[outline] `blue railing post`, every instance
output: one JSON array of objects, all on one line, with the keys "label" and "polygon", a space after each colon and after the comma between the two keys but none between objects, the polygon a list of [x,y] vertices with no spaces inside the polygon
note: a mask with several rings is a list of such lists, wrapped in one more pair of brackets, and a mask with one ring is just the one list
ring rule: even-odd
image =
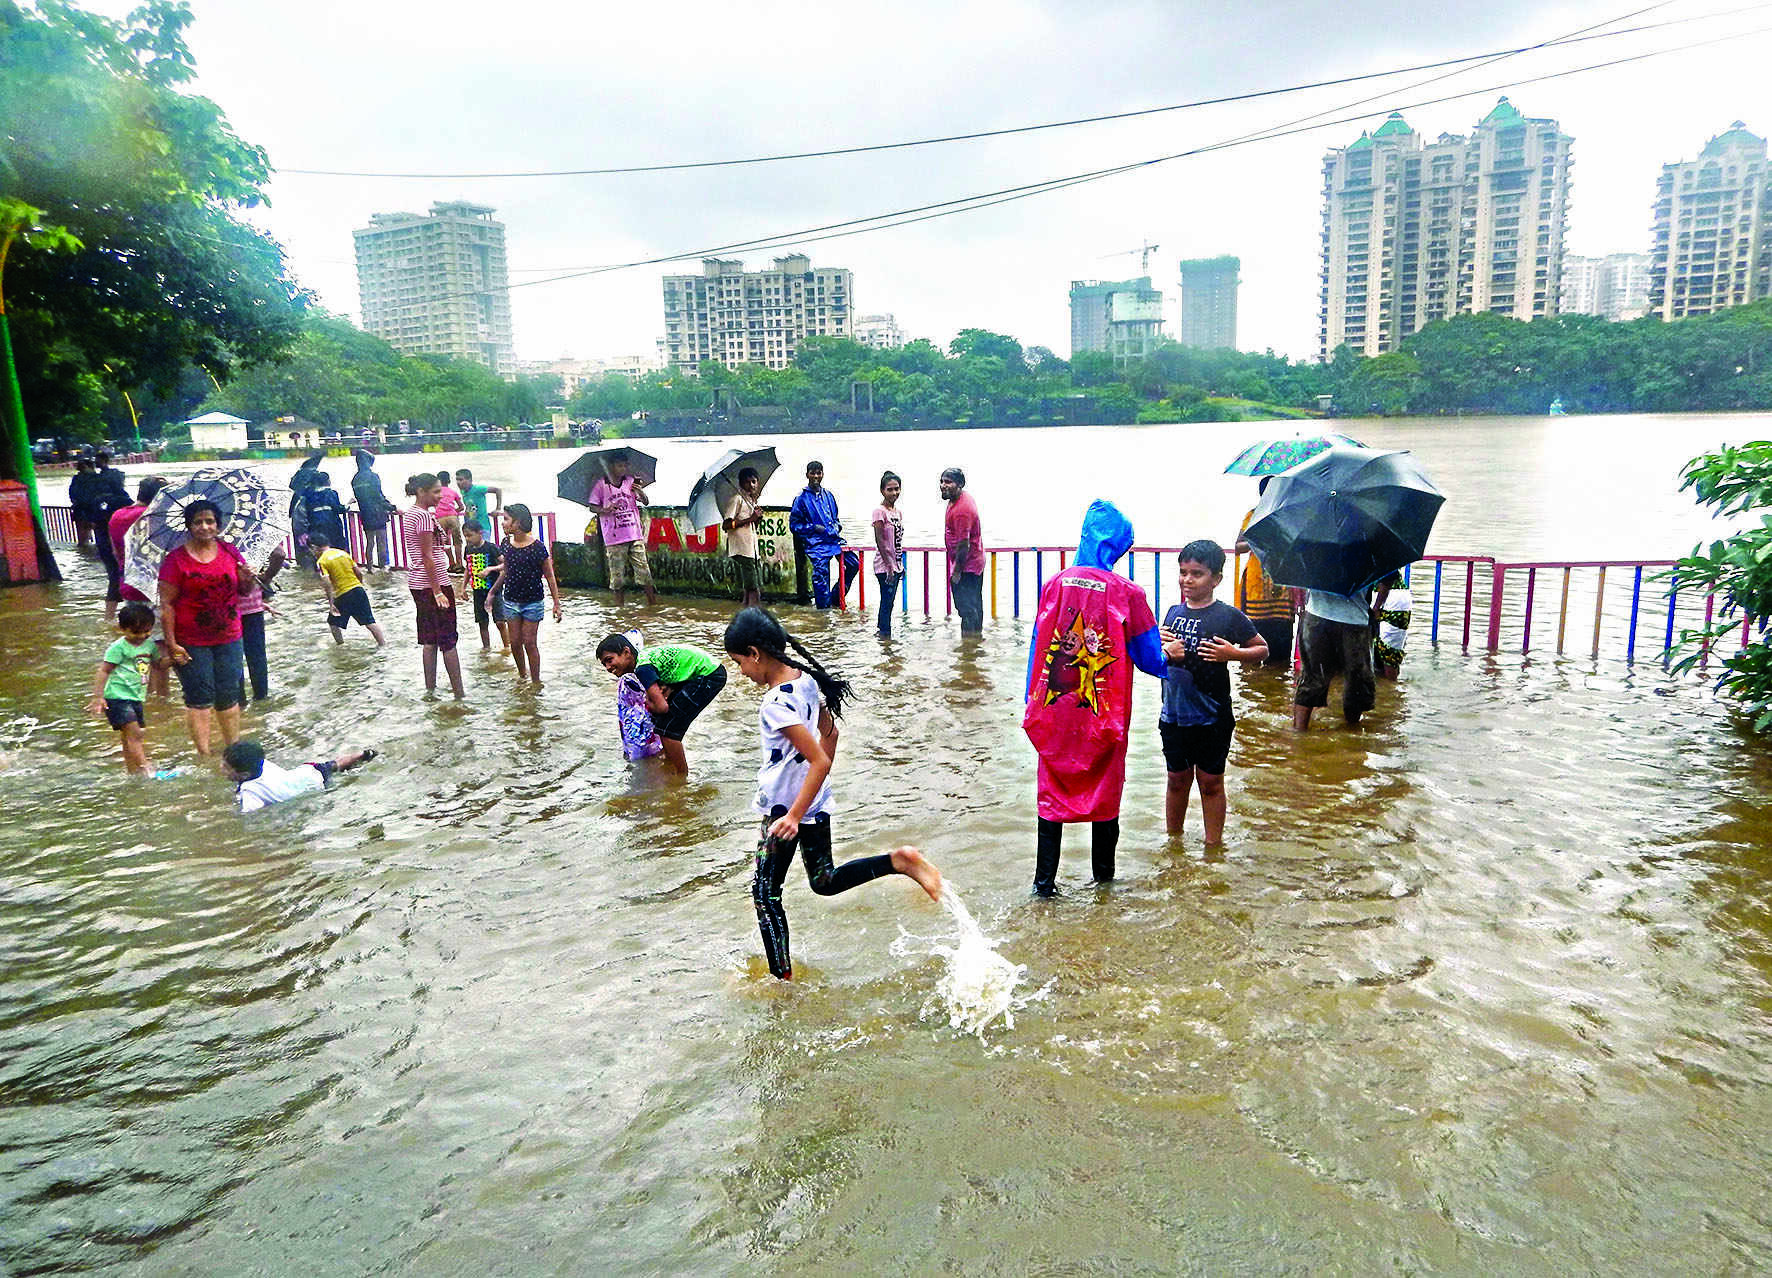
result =
[{"label": "blue railing post", "polygon": [[1153,598],[1153,611],[1160,622],[1162,613],[1161,602],[1161,583],[1162,575],[1161,552],[1153,550],[1153,581],[1154,585]]},{"label": "blue railing post", "polygon": [[900,582],[903,614],[907,619],[910,614],[910,591],[908,565],[901,555],[901,567],[908,569],[902,573]]},{"label": "blue railing post", "polygon": [[1013,553],[1013,616],[1019,619],[1020,589],[1020,551],[1016,549]]},{"label": "blue railing post", "polygon": [[1430,644],[1437,646],[1438,627],[1442,593],[1444,562],[1436,562],[1435,567],[1433,604],[1430,628]]},{"label": "blue railing post", "polygon": [[1643,570],[1642,566],[1637,566],[1634,571],[1629,632],[1627,643],[1627,664],[1634,664],[1634,652],[1637,633],[1640,607]]},{"label": "blue railing post", "polygon": [[1035,551],[1036,559],[1036,600],[1043,590],[1043,554],[1037,547]]}]

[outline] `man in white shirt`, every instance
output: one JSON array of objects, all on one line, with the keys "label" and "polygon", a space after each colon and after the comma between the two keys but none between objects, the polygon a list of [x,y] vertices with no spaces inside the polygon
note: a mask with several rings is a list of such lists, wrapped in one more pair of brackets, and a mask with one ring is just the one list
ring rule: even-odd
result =
[{"label": "man in white shirt", "polygon": [[334,771],[346,770],[373,759],[377,752],[372,749],[346,751],[332,760],[285,768],[266,760],[262,745],[252,740],[240,740],[229,746],[222,757],[226,771],[236,783],[236,797],[243,814],[308,793],[324,790]]},{"label": "man in white shirt", "polygon": [[1327,706],[1330,684],[1336,675],[1343,675],[1342,711],[1348,725],[1357,726],[1363,713],[1375,705],[1376,685],[1373,666],[1371,606],[1369,592],[1347,595],[1312,589],[1307,591],[1300,627],[1301,669],[1294,694],[1293,727],[1300,732],[1308,729],[1313,708]]}]

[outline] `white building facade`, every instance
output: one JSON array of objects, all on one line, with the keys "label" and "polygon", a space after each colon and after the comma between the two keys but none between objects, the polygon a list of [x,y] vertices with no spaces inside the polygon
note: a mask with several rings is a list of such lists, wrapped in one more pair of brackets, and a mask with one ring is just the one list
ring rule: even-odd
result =
[{"label": "white building facade", "polygon": [[515,374],[504,225],[493,219],[494,208],[462,202],[438,202],[427,215],[400,213],[372,215],[369,226],[353,231],[364,328],[407,355],[437,355],[477,361],[505,378]]},{"label": "white building facade", "polygon": [[813,268],[806,255],[792,255],[774,259],[772,269],[747,273],[741,260],[704,259],[702,275],[665,276],[663,283],[665,327],[664,351],[668,365],[693,371],[710,358],[730,367],[750,363],[780,369],[792,364],[800,341],[813,336],[853,337],[853,292],[851,271],[841,268]]},{"label": "white building facade", "polygon": [[889,313],[857,316],[854,322],[854,337],[859,343],[872,349],[895,349],[905,345],[905,336],[894,315]]},{"label": "white building facade", "polygon": [[1524,117],[1504,96],[1468,137],[1446,133],[1428,144],[1395,112],[1377,130],[1325,156],[1318,356],[1327,360],[1341,344],[1369,357],[1391,351],[1426,324],[1460,313],[1489,312],[1524,320],[1558,313],[1573,145],[1554,120]]},{"label": "white building facade", "polygon": [[1560,313],[1600,316],[1614,323],[1642,317],[1648,309],[1651,258],[1648,254],[1619,253],[1600,256],[1566,255],[1564,259]]},{"label": "white building facade", "polygon": [[1702,315],[1772,296],[1772,172],[1769,168],[1767,142],[1736,120],[1727,131],[1709,140],[1696,160],[1665,165],[1658,183],[1652,231],[1649,307],[1666,321]]}]

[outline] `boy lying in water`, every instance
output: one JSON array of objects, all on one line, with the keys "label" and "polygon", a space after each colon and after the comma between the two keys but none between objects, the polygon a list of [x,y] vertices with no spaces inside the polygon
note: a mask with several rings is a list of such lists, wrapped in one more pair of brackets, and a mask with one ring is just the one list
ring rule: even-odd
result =
[{"label": "boy lying in water", "polygon": [[240,740],[227,747],[223,755],[224,769],[236,783],[237,798],[242,814],[310,792],[324,790],[334,772],[351,769],[376,757],[377,752],[372,749],[346,751],[330,761],[313,762],[286,769],[268,761],[261,744],[250,740]]}]

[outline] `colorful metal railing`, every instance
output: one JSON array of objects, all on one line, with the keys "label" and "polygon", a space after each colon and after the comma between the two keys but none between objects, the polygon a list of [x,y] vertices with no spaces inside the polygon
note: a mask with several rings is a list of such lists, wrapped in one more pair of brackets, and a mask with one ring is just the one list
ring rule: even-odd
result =
[{"label": "colorful metal railing", "polygon": [[[1482,555],[1433,555],[1404,570],[1412,601],[1411,633],[1436,646],[1455,637],[1460,649],[1528,654],[1550,648],[1557,655],[1616,656],[1631,664],[1643,653],[1666,663],[1683,631],[1709,627],[1722,605],[1715,595],[1681,591],[1672,560],[1501,561]],[[1072,547],[1028,545],[988,549],[985,600],[990,618],[1018,618],[1033,609],[1049,574],[1066,569]],[[951,616],[954,607],[942,547],[905,547],[897,606],[908,618],[919,604],[924,616]],[[1120,563],[1122,572],[1145,587],[1155,614],[1162,616],[1167,565],[1172,572],[1178,547],[1135,547]],[[848,608],[848,586],[856,586],[856,610],[867,613],[872,546],[853,546],[858,559],[857,581],[846,581],[842,558],[837,559],[839,608]],[[70,507],[43,507],[50,541],[72,545],[77,537]],[[356,511],[345,514],[350,553],[360,562],[368,561],[370,545]],[[388,526],[390,567],[407,568],[411,557],[398,519]],[[1743,619],[1737,638],[1743,648],[1766,631],[1767,619]],[[549,544],[558,536],[553,512],[537,514],[537,533]],[[1244,565],[1243,555],[1228,561],[1223,591],[1228,594]],[[1554,592],[1554,612],[1545,596]],[[1171,576],[1169,591],[1179,592]]]}]

